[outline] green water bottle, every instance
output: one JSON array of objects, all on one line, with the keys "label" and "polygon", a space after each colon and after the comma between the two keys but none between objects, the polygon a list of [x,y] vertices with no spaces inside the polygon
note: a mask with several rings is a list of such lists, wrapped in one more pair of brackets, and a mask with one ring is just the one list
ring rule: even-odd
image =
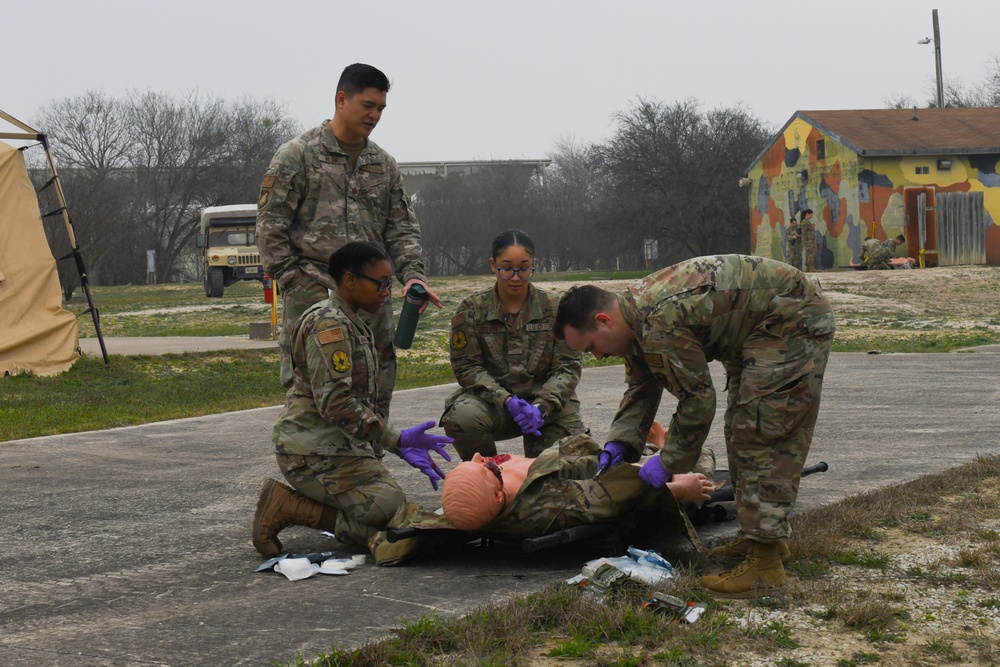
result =
[{"label": "green water bottle", "polygon": [[421,308],[426,303],[428,296],[425,288],[419,284],[412,284],[406,293],[396,329],[393,342],[395,347],[408,350],[412,344]]}]

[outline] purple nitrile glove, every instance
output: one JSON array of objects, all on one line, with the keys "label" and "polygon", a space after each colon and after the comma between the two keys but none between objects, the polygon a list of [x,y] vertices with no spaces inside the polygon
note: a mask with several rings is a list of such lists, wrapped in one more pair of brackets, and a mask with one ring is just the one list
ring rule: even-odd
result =
[{"label": "purple nitrile glove", "polygon": [[629,448],[626,444],[615,441],[612,441],[605,444],[604,448],[598,458],[598,474],[623,462],[626,454]]},{"label": "purple nitrile glove", "polygon": [[541,437],[540,427],[545,423],[539,411],[535,406],[517,396],[513,396],[506,404],[507,409],[510,413],[521,430],[523,434]]},{"label": "purple nitrile glove", "polygon": [[436,426],[436,421],[428,421],[420,425],[402,430],[400,436],[400,448],[416,448],[425,450],[432,449],[436,449],[436,446],[454,443],[453,438],[446,436],[426,433],[427,430]]},{"label": "purple nitrile glove", "polygon": [[663,466],[658,456],[655,456],[646,461],[640,469],[638,475],[647,485],[653,488],[660,488],[672,480],[673,476],[671,472],[667,471]]},{"label": "purple nitrile glove", "polygon": [[424,449],[412,447],[403,447],[400,451],[400,457],[413,467],[418,469],[428,476],[434,490],[438,490],[438,482],[444,479],[444,474],[438,466],[432,459],[430,455],[430,451],[434,451],[441,455],[444,459],[450,462],[451,458],[444,450],[442,445],[438,444],[428,449]]}]

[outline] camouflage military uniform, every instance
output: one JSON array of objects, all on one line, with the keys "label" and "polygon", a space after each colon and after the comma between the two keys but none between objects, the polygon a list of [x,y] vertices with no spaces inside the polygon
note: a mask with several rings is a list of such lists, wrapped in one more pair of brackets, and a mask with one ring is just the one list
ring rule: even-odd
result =
[{"label": "camouflage military uniform", "polygon": [[461,388],[447,399],[441,425],[447,434],[455,439],[455,447],[463,460],[469,460],[476,451],[487,457],[497,454],[495,441],[521,436],[521,431],[503,403],[511,394],[543,407],[546,413],[541,437],[524,435],[525,456],[535,456],[562,437],[587,431],[580,417],[580,405],[575,392],[581,373],[581,355],[554,338],[553,325],[559,297],[556,293],[529,285],[526,299],[517,317],[507,315],[499,299],[495,285],[475,293],[463,300],[453,318],[450,347],[451,366]]},{"label": "camouflage military uniform", "polygon": [[[864,242],[862,249],[863,254],[862,263],[868,270],[884,270],[892,268],[889,262],[892,253],[895,249],[895,242],[890,240],[883,243],[874,238],[870,238]],[[892,245],[892,251],[887,246],[890,242]]]},{"label": "camouflage military uniform", "polygon": [[374,406],[378,390],[377,362],[372,330],[333,293],[330,298],[309,308],[289,332],[291,365],[293,380],[286,396],[286,403],[273,429],[273,443],[279,467],[287,481],[303,494],[316,501],[338,509],[336,536],[342,542],[365,546],[374,534],[385,527],[405,502],[404,493],[380,461],[386,450],[397,451],[400,431],[388,426]]},{"label": "camouflage military uniform", "polygon": [[813,273],[816,269],[815,265],[816,243],[816,229],[814,219],[811,217],[800,221],[801,233],[801,238],[803,253],[804,271]]},{"label": "camouflage military uniform", "polygon": [[759,257],[729,255],[691,259],[650,275],[618,295],[619,306],[636,339],[625,363],[629,386],[606,439],[631,445],[637,458],[665,388],[679,400],[660,457],[664,468],[675,473],[692,470],[707,437],[717,407],[708,361],[721,360],[727,372],[728,403],[725,418],[725,437],[742,533],[767,543],[788,537],[787,517],[797,496],[801,470],[807,456],[819,408],[822,382],[835,328],[831,306],[815,281],[785,263]]},{"label": "camouflage military uniform", "polygon": [[[700,544],[696,532],[667,487],[652,489],[638,477],[639,467],[630,465],[618,465],[594,479],[601,446],[586,433],[563,438],[556,446],[543,452],[530,466],[527,477],[514,497],[497,517],[481,530],[486,533],[512,537],[536,537],[581,525],[609,522],[630,512],[652,512],[676,524],[696,544]],[[424,529],[451,528],[444,516],[424,510],[414,514],[404,522],[406,526]],[[711,450],[706,447],[694,469],[712,480],[715,470],[715,458]]]},{"label": "camouflage military uniform", "polygon": [[[326,120],[320,125],[279,148],[264,176],[258,203],[257,237],[264,270],[276,279],[282,296],[283,316],[281,383],[287,388],[292,380],[289,360],[290,330],[308,306],[327,298],[327,290],[336,288],[326,269],[331,254],[350,241],[368,241],[385,250],[392,260],[396,277],[404,284],[411,279],[426,281],[419,240],[420,230],[395,160],[369,139],[351,171],[348,154],[341,149]],[[387,418],[396,373],[396,357],[392,342],[394,317],[389,299],[377,315],[362,314],[374,332],[379,364],[379,384],[378,409]]]},{"label": "camouflage military uniform", "polygon": [[791,224],[787,227],[785,234],[785,257],[787,263],[801,270],[803,265],[803,257],[801,229],[798,223],[793,220]]}]

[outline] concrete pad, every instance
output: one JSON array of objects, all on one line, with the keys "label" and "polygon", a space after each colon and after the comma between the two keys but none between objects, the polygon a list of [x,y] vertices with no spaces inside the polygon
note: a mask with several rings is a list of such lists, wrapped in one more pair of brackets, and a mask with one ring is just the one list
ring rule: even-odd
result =
[{"label": "concrete pad", "polygon": [[[457,613],[516,594],[533,591],[576,574],[586,560],[603,555],[598,547],[574,547],[524,555],[512,544],[486,548],[465,546],[394,569],[364,565],[346,577],[320,576],[291,583],[278,573],[254,574],[260,559],[250,543],[249,529],[258,490],[265,479],[278,474],[270,448],[270,430],[279,410],[275,407],[117,429],[0,443],[5,458],[0,471],[0,665],[255,665],[291,661],[298,650],[309,658],[334,646],[355,646],[383,637],[403,619],[415,619],[425,612]],[[831,470],[802,482],[800,507],[814,507],[854,493],[921,476],[1000,451],[1000,354],[834,354],[830,363],[810,462],[828,460]],[[595,438],[603,440],[624,388],[621,367],[586,369],[578,392]],[[404,427],[438,416],[453,385],[398,392],[393,403],[393,421]],[[436,507],[438,497],[424,476],[391,455],[385,461],[413,500]],[[338,548],[338,542],[312,530],[292,527],[280,535],[287,549],[300,553]],[[710,440],[723,460],[721,402]],[[674,401],[666,395],[659,415],[665,422],[673,410]],[[508,440],[500,449],[519,453],[520,443]],[[733,524],[720,524],[708,533],[732,532]],[[722,386],[722,368],[715,364],[717,388]]]}]

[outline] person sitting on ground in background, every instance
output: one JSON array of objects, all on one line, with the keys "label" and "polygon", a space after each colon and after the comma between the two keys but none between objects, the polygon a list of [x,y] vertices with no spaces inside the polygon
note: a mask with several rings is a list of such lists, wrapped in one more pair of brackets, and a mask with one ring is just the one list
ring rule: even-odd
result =
[{"label": "person sitting on ground in background", "polygon": [[861,246],[861,263],[857,266],[866,267],[870,257],[874,254],[878,255],[881,251],[881,243],[876,239],[870,236],[866,236]]},{"label": "person sitting on ground in background", "polygon": [[273,429],[273,444],[278,466],[291,487],[269,479],[260,492],[252,527],[253,546],[265,557],[275,557],[283,548],[277,534],[287,526],[303,525],[333,532],[342,543],[374,549],[373,538],[387,527],[405,503],[404,492],[380,461],[387,449],[427,475],[435,489],[444,475],[429,455],[433,450],[450,462],[450,458],[443,448],[452,438],[427,433],[434,421],[400,431],[388,425],[378,407],[379,364],[372,331],[359,315],[359,311],[378,312],[389,297],[389,287],[394,275],[386,252],[368,242],[350,242],[331,254],[328,271],[337,288],[327,299],[308,308],[289,333],[293,380],[286,396],[286,403]]},{"label": "person sitting on ground in background", "polygon": [[496,441],[522,436],[525,456],[536,456],[560,438],[587,431],[580,415],[580,406],[575,390],[581,375],[581,355],[553,337],[553,326],[559,295],[530,283],[535,270],[534,244],[524,231],[509,228],[494,239],[489,264],[496,277],[494,284],[467,297],[461,302],[452,321],[450,352],[451,365],[460,388],[447,399],[440,423],[463,460],[470,460],[476,452],[488,457],[497,454]]},{"label": "person sitting on ground in background", "polygon": [[905,243],[905,237],[899,234],[897,237],[881,242],[873,238],[867,238],[863,246],[863,257],[862,266],[868,270],[888,270],[893,268],[890,261],[895,251],[897,246]]}]

